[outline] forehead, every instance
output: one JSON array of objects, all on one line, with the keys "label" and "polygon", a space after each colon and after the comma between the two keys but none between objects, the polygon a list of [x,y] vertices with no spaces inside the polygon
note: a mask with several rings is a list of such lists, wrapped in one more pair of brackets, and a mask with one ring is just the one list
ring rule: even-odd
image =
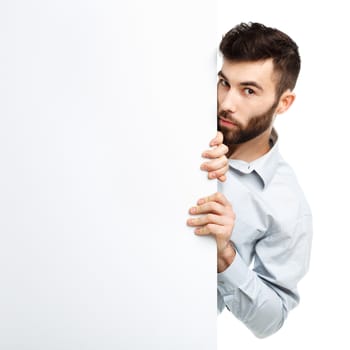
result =
[{"label": "forehead", "polygon": [[255,82],[261,86],[265,89],[275,89],[276,81],[276,74],[274,74],[274,68],[272,59],[269,59],[257,61],[249,61],[239,62],[231,61],[224,59],[221,71],[228,80],[231,85],[236,84],[240,84],[244,82]]}]

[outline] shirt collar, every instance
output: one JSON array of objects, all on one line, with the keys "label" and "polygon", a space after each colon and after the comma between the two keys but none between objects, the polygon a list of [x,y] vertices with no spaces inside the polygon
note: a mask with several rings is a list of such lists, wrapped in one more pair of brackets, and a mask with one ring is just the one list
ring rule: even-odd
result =
[{"label": "shirt collar", "polygon": [[234,159],[229,159],[229,165],[233,168],[244,174],[249,174],[254,172],[261,178],[264,189],[270,183],[275,173],[278,163],[279,158],[278,143],[278,135],[275,129],[273,127],[270,137],[270,141],[271,147],[269,151],[261,157],[249,163],[242,160]]}]

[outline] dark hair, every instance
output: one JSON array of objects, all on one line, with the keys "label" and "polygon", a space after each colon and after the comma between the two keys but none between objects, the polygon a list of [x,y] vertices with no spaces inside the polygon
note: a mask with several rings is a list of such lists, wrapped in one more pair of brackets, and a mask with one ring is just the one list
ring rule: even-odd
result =
[{"label": "dark hair", "polygon": [[297,45],[288,35],[276,29],[264,26],[263,24],[250,22],[248,23],[241,23],[233,28],[224,35],[219,47],[221,52],[225,58],[231,61],[255,61],[273,58],[274,70],[277,74],[278,82],[276,86],[277,99],[288,89],[293,90],[295,86],[300,70],[300,58]]}]

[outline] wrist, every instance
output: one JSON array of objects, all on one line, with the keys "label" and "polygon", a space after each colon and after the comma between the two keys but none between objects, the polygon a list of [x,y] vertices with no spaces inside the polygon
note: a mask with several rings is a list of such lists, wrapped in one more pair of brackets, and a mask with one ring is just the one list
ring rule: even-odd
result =
[{"label": "wrist", "polygon": [[225,248],[218,254],[217,265],[217,269],[219,274],[220,273],[227,269],[233,262],[235,258],[236,254],[236,250],[233,242],[230,239],[227,244]]}]

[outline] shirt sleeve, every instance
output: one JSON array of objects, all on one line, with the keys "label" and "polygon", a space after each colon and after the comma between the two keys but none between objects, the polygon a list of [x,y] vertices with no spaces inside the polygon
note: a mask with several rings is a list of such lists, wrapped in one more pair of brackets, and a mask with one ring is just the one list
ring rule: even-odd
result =
[{"label": "shirt sleeve", "polygon": [[218,304],[225,306],[259,338],[264,338],[276,332],[283,324],[290,310],[299,303],[299,296],[296,285],[308,270],[310,254],[312,230],[312,223],[311,214],[302,217],[299,221],[267,235],[256,243],[255,248],[254,264],[252,270],[241,257],[238,249],[233,263],[224,271],[218,274]]}]

